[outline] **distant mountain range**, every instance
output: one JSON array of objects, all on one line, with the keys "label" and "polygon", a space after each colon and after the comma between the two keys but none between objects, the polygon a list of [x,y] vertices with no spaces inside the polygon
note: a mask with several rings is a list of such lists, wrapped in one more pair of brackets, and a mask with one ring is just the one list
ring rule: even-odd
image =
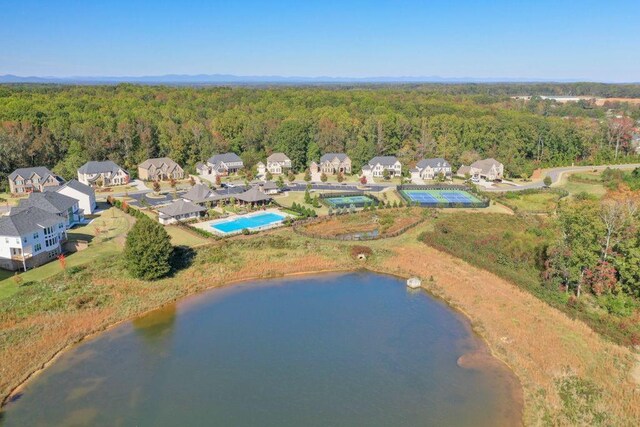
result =
[{"label": "distant mountain range", "polygon": [[226,74],[199,74],[195,75],[175,74],[170,74],[154,76],[83,76],[61,77],[19,76],[8,74],[0,76],[0,83],[29,83],[52,84],[117,84],[121,83],[183,85],[225,85],[230,84],[241,85],[278,84],[381,84],[404,83],[541,83],[548,82],[567,83],[585,81],[577,79],[535,79],[513,78],[475,78],[471,77],[457,78],[446,78],[437,76],[417,77],[408,76],[402,77],[337,77],[321,76],[315,77],[293,76],[242,76]]}]

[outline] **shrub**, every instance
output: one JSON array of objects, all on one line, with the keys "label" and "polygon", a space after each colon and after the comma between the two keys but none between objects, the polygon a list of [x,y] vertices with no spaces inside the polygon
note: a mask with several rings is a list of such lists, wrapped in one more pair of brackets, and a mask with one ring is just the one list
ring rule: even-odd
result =
[{"label": "shrub", "polygon": [[173,250],[169,236],[164,227],[154,221],[143,215],[134,225],[127,235],[124,252],[125,265],[130,274],[134,277],[146,280],[154,280],[163,277],[171,271],[170,261]]}]

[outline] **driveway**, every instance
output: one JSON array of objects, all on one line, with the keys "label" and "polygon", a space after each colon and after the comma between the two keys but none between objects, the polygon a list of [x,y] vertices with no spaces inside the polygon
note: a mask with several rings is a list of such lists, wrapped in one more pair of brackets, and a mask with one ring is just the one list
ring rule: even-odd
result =
[{"label": "driveway", "polygon": [[485,187],[481,189],[484,191],[495,192],[520,191],[530,189],[544,188],[543,180],[546,176],[550,176],[552,180],[552,185],[556,185],[561,181],[563,173],[571,173],[584,171],[603,170],[607,168],[616,169],[632,169],[640,167],[640,164],[623,164],[619,165],[582,166],[560,167],[550,169],[543,173],[540,181],[520,185],[516,185],[513,187],[489,188]]}]

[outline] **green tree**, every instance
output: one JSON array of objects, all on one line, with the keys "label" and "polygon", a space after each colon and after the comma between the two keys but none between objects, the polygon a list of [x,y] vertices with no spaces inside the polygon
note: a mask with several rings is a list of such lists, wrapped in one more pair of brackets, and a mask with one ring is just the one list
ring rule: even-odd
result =
[{"label": "green tree", "polygon": [[544,179],[543,182],[545,186],[546,187],[550,187],[552,183],[552,179],[551,177],[547,175]]},{"label": "green tree", "polygon": [[145,280],[154,280],[162,277],[169,273],[171,269],[170,260],[173,250],[169,236],[163,226],[145,216],[141,216],[136,222],[127,235],[124,251],[124,257],[126,268],[133,277]]},{"label": "green tree", "polygon": [[326,174],[323,171],[320,178],[322,182],[327,182],[328,178]]}]

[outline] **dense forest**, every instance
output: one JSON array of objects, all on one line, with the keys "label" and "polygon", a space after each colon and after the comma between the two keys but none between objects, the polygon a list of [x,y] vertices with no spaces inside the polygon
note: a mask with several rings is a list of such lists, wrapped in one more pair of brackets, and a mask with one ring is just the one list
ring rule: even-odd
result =
[{"label": "dense forest", "polygon": [[630,144],[634,121],[640,118],[640,106],[619,104],[616,111],[584,102],[564,104],[538,98],[527,101],[512,99],[511,94],[533,93],[622,96],[640,96],[640,86],[584,84],[441,85],[272,87],[189,87],[123,85],[113,86],[0,85],[0,178],[6,186],[6,175],[18,167],[42,165],[52,168],[65,178],[74,177],[76,168],[88,160],[112,159],[135,174],[137,164],[150,157],[169,156],[192,171],[195,164],[218,152],[235,151],[250,167],[273,151],[285,151],[291,158],[297,171],[301,171],[325,152],[346,151],[353,160],[355,172],[373,155],[397,155],[406,165],[426,156],[444,156],[456,167],[483,157],[494,157],[504,162],[508,176],[528,176],[536,167],[580,163],[628,162],[638,160]]}]

